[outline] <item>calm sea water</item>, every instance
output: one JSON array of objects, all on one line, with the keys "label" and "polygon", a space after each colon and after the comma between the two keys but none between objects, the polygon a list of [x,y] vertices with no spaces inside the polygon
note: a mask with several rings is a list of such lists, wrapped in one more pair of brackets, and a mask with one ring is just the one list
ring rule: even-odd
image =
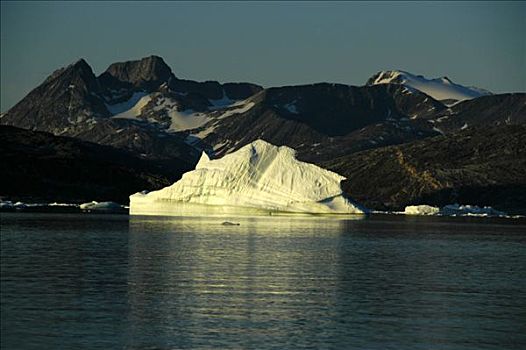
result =
[{"label": "calm sea water", "polygon": [[221,226],[223,219],[175,218],[129,218],[123,215],[25,214],[1,214],[1,349],[219,349],[517,349],[526,348],[526,223],[515,220],[384,217],[347,220],[324,218],[280,217],[234,219],[240,226]]}]

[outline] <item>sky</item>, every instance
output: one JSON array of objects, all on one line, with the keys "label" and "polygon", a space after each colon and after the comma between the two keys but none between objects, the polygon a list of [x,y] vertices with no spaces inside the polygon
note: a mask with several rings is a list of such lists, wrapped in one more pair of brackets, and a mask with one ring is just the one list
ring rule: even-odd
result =
[{"label": "sky", "polygon": [[41,2],[17,2],[1,1],[1,110],[6,111],[57,69],[84,57],[98,76],[113,62],[136,59],[154,54],[163,57],[179,78],[198,80],[247,81],[260,84],[265,87],[313,83],[325,81],[362,86],[371,75],[382,70],[399,69],[430,77],[447,76],[456,83],[484,88],[496,93],[526,91],[526,2],[321,2]]}]

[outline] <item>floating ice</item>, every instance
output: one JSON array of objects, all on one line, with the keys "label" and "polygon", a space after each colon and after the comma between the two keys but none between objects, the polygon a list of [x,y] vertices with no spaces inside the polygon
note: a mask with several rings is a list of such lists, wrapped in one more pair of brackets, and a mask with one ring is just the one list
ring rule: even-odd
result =
[{"label": "floating ice", "polygon": [[79,208],[82,210],[97,211],[118,211],[123,210],[123,206],[117,203],[108,201],[106,202],[101,202],[94,201],[86,203],[80,204]]},{"label": "floating ice", "polygon": [[489,206],[481,207],[474,205],[467,205],[451,204],[440,208],[427,205],[421,205],[409,206],[405,207],[403,214],[410,215],[430,215],[453,216],[476,216],[507,217],[507,214],[501,211],[499,211]]},{"label": "floating ice", "polygon": [[344,177],[314,165],[296,160],[294,149],[285,146],[277,147],[260,139],[220,159],[210,160],[204,152],[195,169],[183,175],[182,179],[170,186],[163,189],[145,194],[139,193],[130,196],[130,214],[141,215],[209,215],[227,213],[248,214],[265,214],[282,212],[297,213],[324,213],[357,214],[365,213],[366,209],[354,203],[343,194],[340,184]]},{"label": "floating ice", "polygon": [[441,208],[440,212],[442,215],[457,216],[506,216],[507,214],[501,211],[499,211],[491,207],[487,206],[483,207],[479,207],[475,205],[468,205],[450,204],[452,205],[447,205]]},{"label": "floating ice", "polygon": [[405,207],[405,209],[403,213],[407,215],[434,215],[438,214],[440,210],[439,208],[427,205],[416,205],[414,206],[409,206]]}]

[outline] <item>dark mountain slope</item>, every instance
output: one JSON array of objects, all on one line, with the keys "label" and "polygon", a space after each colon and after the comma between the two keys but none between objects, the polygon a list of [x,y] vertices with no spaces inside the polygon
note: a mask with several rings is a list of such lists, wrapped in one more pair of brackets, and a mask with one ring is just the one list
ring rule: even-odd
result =
[{"label": "dark mountain slope", "polygon": [[59,132],[66,126],[73,123],[81,123],[92,117],[107,117],[109,113],[98,94],[104,91],[92,71],[90,66],[83,60],[79,61],[67,67],[56,71],[46,79],[43,83],[33,90],[11,109],[0,119],[1,123],[29,129]]},{"label": "dark mountain slope", "polygon": [[215,81],[198,82],[192,80],[180,79],[175,76],[171,69],[161,57],[153,55],[137,60],[114,63],[109,66],[106,71],[99,76],[99,80],[103,86],[116,90],[121,89],[126,89],[145,90],[150,92],[158,90],[163,84],[172,91],[184,94],[193,94],[198,95],[207,99],[220,99],[225,96],[232,99],[244,99],[263,89],[259,85],[248,83],[226,83],[222,84]]},{"label": "dark mountain slope", "polygon": [[[95,169],[105,161],[112,170],[117,163],[124,167],[120,177],[123,183],[143,184],[128,165],[138,161],[140,171],[169,177],[167,164],[174,164],[176,174],[195,165],[202,149],[218,158],[258,139],[263,139],[276,145],[286,145],[296,149],[299,159],[324,166],[329,166],[349,177],[349,190],[374,208],[399,208],[406,204],[425,200],[448,203],[457,199],[465,203],[486,204],[479,188],[484,188],[501,205],[506,205],[502,189],[521,184],[511,182],[522,178],[514,166],[521,168],[522,153],[515,158],[521,163],[506,165],[510,172],[490,171],[487,167],[512,161],[506,155],[514,150],[504,143],[508,136],[513,140],[520,138],[514,132],[524,127],[505,129],[504,125],[523,125],[526,121],[526,93],[478,96],[488,94],[480,89],[462,87],[445,78],[430,80],[404,72],[377,76],[370,84],[362,87],[325,83],[264,89],[257,85],[246,83],[197,82],[176,77],[171,68],[159,56],[150,56],[142,59],[112,64],[97,78],[87,63],[81,60],[54,73],[8,112],[0,117],[0,124],[53,133],[120,149],[100,148],[109,155],[92,158],[94,148],[80,150],[79,157]],[[54,188],[52,192],[61,193],[60,183],[41,184],[38,171],[31,170],[32,162],[40,169],[47,169],[40,159],[25,153],[28,144],[19,150],[24,156],[16,163],[15,150],[4,145],[14,172],[5,174],[28,173],[36,177],[21,177],[25,183],[38,183],[39,188]],[[102,171],[86,173],[82,180],[98,188],[97,193],[116,193],[120,197],[124,191],[112,192],[111,186],[121,186],[120,180]],[[37,154],[55,160],[60,173],[53,173],[53,169],[45,170],[43,178],[49,179],[69,173],[61,164],[63,154],[41,154]],[[430,95],[459,97],[451,101],[438,101],[415,87],[424,86]],[[509,195],[511,204],[520,203],[520,191]],[[80,187],[73,176],[62,181],[65,186],[73,181],[72,189]],[[63,141],[48,139],[52,145],[61,145]],[[27,139],[43,143],[28,133]],[[442,138],[428,139],[441,134],[447,135]],[[21,144],[20,135],[13,144]],[[384,148],[391,145],[402,145],[397,148]],[[484,149],[484,141],[492,146]],[[71,162],[80,169],[81,163]],[[122,151],[123,163],[118,161]]]},{"label": "dark mountain slope", "polygon": [[484,96],[461,102],[449,108],[425,94],[397,84],[384,84],[361,87],[356,87],[334,84],[316,84],[310,85],[266,89],[250,99],[255,105],[246,111],[204,126],[199,130],[213,130],[204,137],[204,143],[213,148],[218,158],[260,138],[277,145],[286,145],[296,149],[300,159],[316,163],[320,163],[360,151],[410,142],[442,134],[452,134],[465,129],[506,125],[518,125],[526,123],[526,94],[521,93]]},{"label": "dark mountain slope", "polygon": [[443,205],[457,202],[464,204],[489,205],[510,212],[526,212],[526,141],[526,125],[518,125],[468,130],[445,136],[439,136],[402,145],[386,147],[357,153],[327,162],[322,165],[347,177],[343,184],[344,189],[357,200],[372,208],[402,210],[406,205],[415,204]]},{"label": "dark mountain slope", "polygon": [[526,93],[511,93],[509,94],[503,94],[483,96],[478,98],[461,102],[433,116],[432,121],[436,127],[445,133],[454,132],[463,128],[486,126],[487,127],[503,125],[514,125],[526,123]]},{"label": "dark mountain slope", "polygon": [[[176,162],[182,158],[195,163],[201,153],[185,143],[186,135],[172,131],[166,132],[171,123],[170,115],[179,110],[190,109],[197,111],[207,112],[217,101],[232,98],[243,99],[263,89],[255,84],[241,83],[196,82],[176,78],[169,66],[159,56],[150,56],[143,59],[112,64],[104,73],[96,78],[91,68],[83,59],[54,73],[0,118],[0,124],[14,126],[32,130],[49,132],[55,135],[75,137],[82,140],[125,149],[153,159],[171,159]],[[118,113],[133,110],[129,115],[123,118],[114,118]],[[148,100],[143,107],[135,107],[142,97]],[[165,100],[169,107],[154,103]]]},{"label": "dark mountain slope", "polygon": [[132,87],[150,90],[156,89],[162,84],[175,78],[170,67],[166,64],[162,58],[154,55],[141,59],[141,60],[121,62],[111,64],[103,74],[98,78],[105,87],[120,88],[128,88]]},{"label": "dark mountain slope", "polygon": [[[425,115],[446,109],[443,105],[424,94],[416,93],[408,93],[405,87],[397,85],[387,85],[357,87],[338,84],[319,83],[319,84],[266,89],[249,99],[255,105],[245,112],[202,126],[202,131],[213,126],[213,131],[204,138],[204,142],[212,146],[223,145],[215,148],[218,156],[231,152],[255,140],[260,138],[277,145],[286,145],[297,149],[301,159],[311,159],[318,151],[322,157],[334,157],[333,151],[344,152],[346,147],[361,149],[374,148],[384,144],[399,143],[402,139],[408,141],[437,134],[430,123],[411,119],[416,115]],[[361,137],[367,133],[367,138]]]},{"label": "dark mountain slope", "polygon": [[0,126],[0,163],[2,167],[0,174],[0,195],[18,199],[78,202],[96,200],[112,200],[127,204],[129,195],[138,191],[158,189],[173,183],[185,172],[193,168],[193,164],[172,161],[167,163],[150,161],[137,157],[127,152],[109,147],[81,141],[66,137],[58,137],[47,133],[30,131],[7,126]]}]

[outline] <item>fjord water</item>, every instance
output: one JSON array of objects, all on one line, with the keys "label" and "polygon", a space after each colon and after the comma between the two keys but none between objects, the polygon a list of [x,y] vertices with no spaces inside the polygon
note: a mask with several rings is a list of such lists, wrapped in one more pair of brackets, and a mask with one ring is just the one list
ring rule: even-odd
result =
[{"label": "fjord water", "polygon": [[272,349],[305,348],[343,349],[518,349],[526,346],[526,223],[517,220],[393,217],[358,217],[344,220],[328,217],[286,217],[232,218],[239,226],[223,225],[220,218],[184,218],[130,217],[123,215],[13,214],[1,213],[1,349],[169,349],[236,348]]}]

